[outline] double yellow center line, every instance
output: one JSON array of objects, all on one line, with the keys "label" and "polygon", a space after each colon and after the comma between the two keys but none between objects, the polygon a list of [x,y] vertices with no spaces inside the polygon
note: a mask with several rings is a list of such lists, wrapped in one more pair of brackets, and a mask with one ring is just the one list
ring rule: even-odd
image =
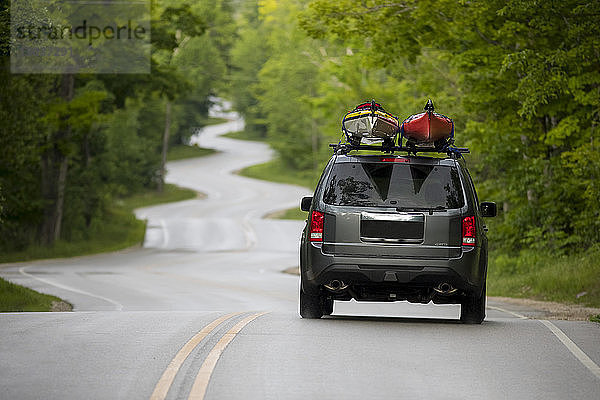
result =
[{"label": "double yellow center line", "polygon": [[[239,312],[225,315],[215,320],[206,326],[189,340],[180,350],[169,364],[156,385],[152,394],[149,400],[164,400],[179,370],[184,362],[191,353],[200,343],[207,336],[223,323],[243,313]],[[225,334],[221,338],[208,354],[197,375],[188,398],[190,400],[199,400],[203,399],[214,369],[222,353],[240,331],[248,324],[257,318],[267,313],[265,312],[251,314],[239,322]]]}]

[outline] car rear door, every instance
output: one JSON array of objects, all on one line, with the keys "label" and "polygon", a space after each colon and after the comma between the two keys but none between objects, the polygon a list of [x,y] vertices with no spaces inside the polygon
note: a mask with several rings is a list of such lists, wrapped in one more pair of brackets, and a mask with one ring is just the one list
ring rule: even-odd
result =
[{"label": "car rear door", "polygon": [[409,158],[383,157],[337,164],[333,167],[324,191],[323,199],[331,212],[326,212],[323,251],[339,255],[388,258],[446,258],[459,257],[461,250],[461,209],[465,203],[462,186],[456,167],[441,164],[436,160],[413,160]]}]

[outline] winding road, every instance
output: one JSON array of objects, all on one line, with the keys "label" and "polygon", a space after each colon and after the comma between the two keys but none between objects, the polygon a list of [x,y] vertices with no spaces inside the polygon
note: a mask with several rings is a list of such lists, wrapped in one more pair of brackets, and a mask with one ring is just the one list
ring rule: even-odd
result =
[{"label": "winding road", "polygon": [[298,265],[298,241],[304,222],[264,219],[265,214],[299,205],[300,197],[311,194],[304,188],[254,180],[235,175],[236,170],[271,159],[272,152],[265,144],[222,138],[221,134],[243,128],[243,121],[229,113],[230,122],[205,128],[192,141],[220,151],[212,156],[169,163],[167,181],[205,193],[203,198],[136,210],[138,217],[149,220],[144,247],[95,256],[1,265],[0,277],[64,299],[74,305],[74,313],[0,313],[0,399],[458,399],[600,399],[600,323],[533,320],[504,304],[490,302],[485,323],[479,326],[458,323],[459,306],[416,305],[405,303],[376,304],[336,303],[333,316],[319,320],[302,320],[297,313],[298,277],[281,271]]}]

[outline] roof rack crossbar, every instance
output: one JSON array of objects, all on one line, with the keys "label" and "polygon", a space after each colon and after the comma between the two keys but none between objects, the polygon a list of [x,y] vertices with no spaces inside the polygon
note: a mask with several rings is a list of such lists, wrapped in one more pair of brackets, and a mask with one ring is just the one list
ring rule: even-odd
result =
[{"label": "roof rack crossbar", "polygon": [[355,145],[347,143],[333,143],[328,145],[337,153],[345,154],[354,150],[364,150],[377,151],[385,153],[392,153],[397,151],[402,152],[406,152],[415,154],[420,152],[433,153],[446,153],[449,155],[461,154],[470,152],[468,148],[460,148],[452,146],[448,146],[442,149],[430,148],[419,148],[411,146],[386,146],[362,145]]}]

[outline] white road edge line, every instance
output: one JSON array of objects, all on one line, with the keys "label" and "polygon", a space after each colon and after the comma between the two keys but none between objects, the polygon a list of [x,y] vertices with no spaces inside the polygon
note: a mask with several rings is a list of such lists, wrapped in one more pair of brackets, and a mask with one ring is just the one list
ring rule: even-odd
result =
[{"label": "white road edge line", "polygon": [[588,356],[584,352],[561,330],[554,324],[547,320],[540,320],[540,322],[546,326],[565,346],[593,375],[600,379],[600,367]]},{"label": "white road edge line", "polygon": [[58,288],[70,291],[76,293],[95,298],[102,300],[114,305],[116,307],[116,311],[122,311],[123,305],[111,299],[107,298],[103,296],[97,295],[81,290],[47,280],[28,273],[24,270],[30,267],[22,267],[18,270],[22,275],[41,282]]},{"label": "white road edge line", "polygon": [[520,319],[529,319],[528,317],[518,313],[511,311],[505,309],[500,307],[494,306],[487,306],[486,308],[493,310],[499,311],[505,313],[512,315]]},{"label": "white road edge line", "polygon": [[160,219],[160,223],[163,235],[163,241],[161,247],[163,248],[167,248],[168,243],[169,239],[169,236],[166,224],[164,219]]},{"label": "white road edge line", "polygon": [[246,250],[250,250],[255,246],[258,241],[256,233],[253,228],[250,222],[253,212],[251,211],[244,216],[242,220],[242,227],[246,237]]}]

